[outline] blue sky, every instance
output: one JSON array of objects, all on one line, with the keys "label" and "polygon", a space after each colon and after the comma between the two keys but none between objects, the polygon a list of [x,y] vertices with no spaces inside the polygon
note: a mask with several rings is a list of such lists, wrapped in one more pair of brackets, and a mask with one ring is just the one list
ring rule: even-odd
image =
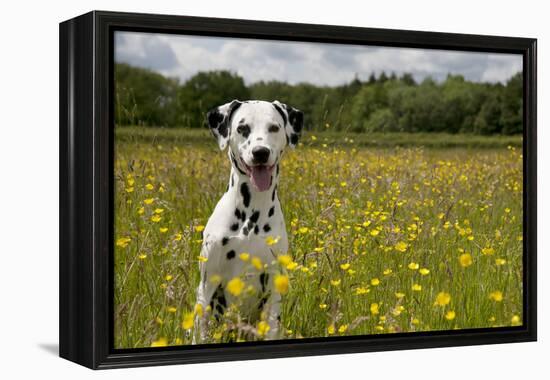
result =
[{"label": "blue sky", "polygon": [[115,61],[151,69],[171,77],[176,77],[183,81],[200,71],[221,70],[229,70],[242,76],[247,84],[259,81],[279,80],[294,84],[304,82],[320,85],[334,86],[348,82],[357,75],[360,79],[367,79],[372,72],[378,75],[382,70],[387,73],[394,72],[399,75],[410,71],[418,82],[428,76],[438,80],[444,79],[448,73],[459,74],[472,81],[504,82],[511,76],[522,69],[522,55],[464,52],[437,50],[381,47],[244,39],[156,34],[129,32],[115,32]]}]

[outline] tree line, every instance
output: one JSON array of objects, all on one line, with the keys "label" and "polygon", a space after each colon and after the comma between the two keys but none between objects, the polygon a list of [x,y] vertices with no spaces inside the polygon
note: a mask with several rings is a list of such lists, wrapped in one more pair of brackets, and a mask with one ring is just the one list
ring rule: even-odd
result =
[{"label": "tree line", "polygon": [[331,87],[302,83],[294,85],[279,81],[261,81],[247,86],[242,77],[228,71],[199,72],[181,84],[177,78],[169,78],[150,70],[117,63],[115,67],[115,123],[120,126],[133,125],[198,128],[204,126],[205,113],[211,108],[235,99],[259,99],[271,101],[276,99],[304,111],[304,127],[309,130],[329,130],[360,132],[434,132],[488,134],[517,134],[522,132],[522,73],[517,73],[505,83],[484,83],[468,81],[459,75],[448,75],[446,79],[438,82],[428,77],[418,84],[409,73],[398,76],[382,72],[378,77],[373,74],[366,80],[354,79],[348,83]]}]

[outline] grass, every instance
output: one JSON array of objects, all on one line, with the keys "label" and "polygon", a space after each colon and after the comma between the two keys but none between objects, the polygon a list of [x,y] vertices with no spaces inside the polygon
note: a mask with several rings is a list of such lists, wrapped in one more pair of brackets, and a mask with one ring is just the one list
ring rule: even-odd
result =
[{"label": "grass", "polygon": [[[522,159],[520,138],[437,135],[338,135],[326,132],[322,134],[306,135],[298,148],[286,154],[281,167],[282,176],[279,193],[289,235],[291,263],[285,262],[283,271],[290,281],[290,291],[284,295],[281,319],[285,338],[292,338],[476,328],[516,325],[522,322]],[[227,184],[229,165],[226,154],[219,151],[208,131],[124,127],[116,130],[115,269],[115,347],[122,348],[190,344],[195,306],[195,290],[199,281],[198,260],[201,243],[201,231]],[[211,342],[262,338],[261,325],[247,326],[239,323],[238,309],[225,316],[209,338]]]}]

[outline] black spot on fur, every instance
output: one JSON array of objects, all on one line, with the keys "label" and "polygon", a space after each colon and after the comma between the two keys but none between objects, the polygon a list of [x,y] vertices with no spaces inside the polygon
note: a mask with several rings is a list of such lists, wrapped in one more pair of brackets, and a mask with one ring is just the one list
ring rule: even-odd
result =
[{"label": "black spot on fur", "polygon": [[269,281],[269,274],[262,272],[259,277],[260,282],[261,286],[262,292],[265,292]]},{"label": "black spot on fur", "polygon": [[259,232],[259,228],[257,224],[254,228],[254,233],[257,235]]},{"label": "black spot on fur", "polygon": [[243,229],[243,231],[242,231],[245,236],[248,236],[250,231],[249,230],[249,229],[246,225]]},{"label": "black spot on fur", "polygon": [[227,251],[226,258],[229,260],[233,259],[233,257],[234,259],[236,254],[234,250],[232,250],[228,252]]},{"label": "black spot on fur", "polygon": [[252,229],[254,225],[254,224],[253,222],[249,220],[247,223],[247,226],[245,226],[249,229]]},{"label": "black spot on fur", "polygon": [[234,178],[232,174],[231,176],[231,187],[235,186],[234,185]]},{"label": "black spot on fur", "polygon": [[229,242],[229,238],[228,237],[224,237],[222,240],[222,245],[224,245],[224,246]]},{"label": "black spot on fur", "polygon": [[237,208],[236,207],[234,214],[237,218],[237,219],[241,219],[241,211]]},{"label": "black spot on fur", "polygon": [[239,223],[235,223],[231,225],[230,229],[233,231],[237,231],[239,228]]},{"label": "black spot on fur", "polygon": [[274,103],[273,105],[277,112],[279,113],[283,120],[283,124],[286,124],[287,120],[287,118],[286,114],[280,106]]},{"label": "black spot on fur", "polygon": [[263,228],[264,232],[266,232],[266,233],[270,231],[271,229],[270,225],[269,224],[265,224]]},{"label": "black spot on fur", "polygon": [[246,213],[243,209],[243,211],[241,211],[241,220],[244,222],[246,219]]},{"label": "black spot on fur", "polygon": [[251,130],[249,125],[243,124],[237,126],[237,133],[241,134],[244,138],[248,138],[250,134]]},{"label": "black spot on fur", "polygon": [[264,309],[263,308],[267,301],[267,297],[265,296],[261,298],[258,305],[258,309],[260,312]]},{"label": "black spot on fur", "polygon": [[243,203],[245,207],[249,207],[251,198],[251,195],[247,184],[246,183],[242,183],[241,186],[240,191],[243,198]]},{"label": "black spot on fur", "polygon": [[298,134],[292,133],[290,137],[290,141],[292,145],[296,145],[298,141],[299,136]]},{"label": "black spot on fur", "polygon": [[212,310],[217,321],[219,321],[222,314],[223,316],[225,309],[227,306],[227,304],[225,296],[224,291],[221,285],[219,285],[214,294],[210,302],[210,306]]},{"label": "black spot on fur", "polygon": [[279,175],[280,169],[279,163],[277,163],[276,170],[277,177]]},{"label": "black spot on fur", "polygon": [[260,215],[260,211],[254,211],[250,218],[250,221],[254,222],[252,223],[257,223]]},{"label": "black spot on fur", "polygon": [[275,207],[273,206],[269,209],[268,214],[268,216],[271,217],[274,215]]},{"label": "black spot on fur", "polygon": [[272,201],[276,200],[275,199],[276,192],[277,188],[277,185],[275,185],[275,186],[272,193]]}]

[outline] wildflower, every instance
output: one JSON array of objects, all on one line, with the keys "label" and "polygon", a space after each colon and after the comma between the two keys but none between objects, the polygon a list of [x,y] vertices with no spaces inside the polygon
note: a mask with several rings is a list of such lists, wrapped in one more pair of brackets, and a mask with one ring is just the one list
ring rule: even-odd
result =
[{"label": "wildflower", "polygon": [[371,303],[370,307],[370,311],[372,315],[376,315],[379,314],[379,304],[377,303]]},{"label": "wildflower", "polygon": [[350,264],[348,263],[344,263],[346,264],[342,264],[341,263],[340,268],[345,271],[349,269],[350,268]]},{"label": "wildflower", "polygon": [[199,262],[207,262],[208,260],[208,258],[207,257],[199,256],[197,258]]},{"label": "wildflower", "polygon": [[168,230],[168,228],[166,227],[160,227],[159,230],[160,233],[166,233]]},{"label": "wildflower", "polygon": [[153,190],[154,188],[155,187],[151,184],[150,183],[146,184],[145,188],[148,190]]},{"label": "wildflower", "polygon": [[147,205],[149,205],[153,203],[154,202],[154,198],[147,198],[146,200],[145,198],[143,202]]},{"label": "wildflower", "polygon": [[388,269],[390,268],[386,269],[383,271],[384,276],[385,275],[389,275],[393,272],[392,269]]},{"label": "wildflower", "polygon": [[245,286],[244,282],[238,277],[235,277],[227,283],[227,290],[234,296],[239,296],[242,292]]},{"label": "wildflower", "polygon": [[407,250],[408,246],[408,244],[404,242],[398,242],[394,247],[397,251],[401,252],[405,252]]},{"label": "wildflower", "polygon": [[375,278],[371,279],[371,285],[376,286],[378,286],[380,284],[380,280],[378,278]]},{"label": "wildflower", "polygon": [[156,340],[151,343],[151,347],[164,347],[168,345],[168,342],[166,338],[162,337],[157,340]]},{"label": "wildflower", "polygon": [[489,299],[490,299],[496,302],[501,302],[503,299],[503,295],[501,291],[494,291],[489,294]]},{"label": "wildflower", "polygon": [[151,217],[151,221],[156,223],[161,222],[159,221],[163,218],[160,215],[156,214]]},{"label": "wildflower", "polygon": [[324,303],[321,303],[320,305],[319,303],[319,307],[321,310],[325,310],[326,309],[328,305]]},{"label": "wildflower", "polygon": [[459,256],[459,262],[462,267],[468,267],[468,266],[472,265],[473,261],[472,257],[469,253],[465,253]]},{"label": "wildflower", "polygon": [[497,258],[496,260],[495,258],[495,263],[497,266],[501,266],[506,264],[506,260],[501,258]]},{"label": "wildflower", "polygon": [[156,208],[154,211],[155,214],[162,214],[164,211],[164,209],[160,208]]},{"label": "wildflower", "polygon": [[298,263],[294,262],[289,263],[286,267],[286,269],[290,270],[294,270],[298,267]]},{"label": "wildflower", "polygon": [[517,315],[513,315],[512,319],[511,317],[511,322],[513,326],[516,326],[521,325],[521,321],[519,316]]},{"label": "wildflower", "polygon": [[270,328],[269,324],[265,321],[260,321],[258,324],[256,329],[259,336],[262,337],[266,335],[266,334],[270,329]]},{"label": "wildflower", "polygon": [[370,231],[370,235],[374,237],[378,236],[380,232],[378,229],[373,229]]},{"label": "wildflower", "polygon": [[335,327],[334,324],[332,324],[327,327],[327,332],[329,335],[333,335],[335,331]]},{"label": "wildflower", "polygon": [[405,295],[405,294],[401,292],[396,292],[395,294],[396,298],[400,299],[406,296]]},{"label": "wildflower", "polygon": [[421,268],[419,271],[420,274],[424,276],[429,274],[430,272],[430,270],[426,268]]},{"label": "wildflower", "polygon": [[274,284],[276,291],[283,295],[287,294],[289,289],[289,279],[287,275],[281,274],[276,274],[274,278]]},{"label": "wildflower", "polygon": [[182,328],[186,330],[188,330],[192,328],[194,324],[194,314],[192,313],[186,313],[182,322]]},{"label": "wildflower", "polygon": [[370,289],[363,287],[359,287],[357,288],[356,289],[356,293],[354,294],[359,295],[366,294],[370,292]]},{"label": "wildflower", "polygon": [[482,254],[485,255],[493,255],[495,252],[494,248],[490,247],[486,247],[482,249]]},{"label": "wildflower", "polygon": [[128,193],[132,193],[134,191],[134,187],[128,187],[124,189],[126,190],[125,191]]},{"label": "wildflower", "polygon": [[455,311],[451,310],[450,310],[445,314],[445,318],[448,320],[452,320],[455,319],[456,315]]},{"label": "wildflower", "polygon": [[439,306],[444,306],[449,304],[451,299],[451,295],[448,293],[444,292],[440,292],[436,297],[436,299],[434,303],[434,305]]},{"label": "wildflower", "polygon": [[169,274],[168,273],[165,277],[166,282],[167,281],[171,281],[173,278],[173,276]]},{"label": "wildflower", "polygon": [[420,323],[419,319],[417,318],[415,318],[410,322],[414,325],[419,325]]},{"label": "wildflower", "polygon": [[171,306],[173,307],[169,307],[168,306],[167,311],[171,313],[176,313],[177,309],[178,308]]},{"label": "wildflower", "polygon": [[202,232],[205,228],[205,226],[203,225],[198,225],[194,227],[195,232]]},{"label": "wildflower", "polygon": [[338,287],[340,285],[341,281],[340,279],[336,280],[332,280],[330,281],[332,286]]},{"label": "wildflower", "polygon": [[263,264],[260,258],[256,257],[252,257],[251,262],[251,263],[257,270],[261,270],[263,268]]},{"label": "wildflower", "polygon": [[306,234],[309,230],[309,228],[307,227],[303,227],[299,228],[298,232],[301,234]]},{"label": "wildflower", "polygon": [[200,317],[204,316],[203,315],[203,308],[202,304],[198,303],[196,303],[194,309],[194,313]]},{"label": "wildflower", "polygon": [[347,182],[343,181],[340,183],[341,188],[342,187],[347,187]]},{"label": "wildflower", "polygon": [[147,255],[145,254],[141,254],[137,257],[141,260],[142,260],[146,259]]},{"label": "wildflower", "polygon": [[157,316],[155,320],[156,323],[160,325],[163,325],[164,322],[163,321],[160,317]]},{"label": "wildflower", "polygon": [[240,254],[239,257],[243,262],[247,262],[249,260],[250,256],[250,254],[245,252],[244,252]]},{"label": "wildflower", "polygon": [[346,324],[341,325],[338,329],[338,332],[341,334],[346,332],[348,328],[348,325]]},{"label": "wildflower", "polygon": [[137,210],[138,215],[140,215],[144,214],[145,210],[144,207],[142,207],[138,208],[138,212]]},{"label": "wildflower", "polygon": [[412,270],[417,270],[419,268],[419,264],[414,262],[412,262],[408,264],[408,268]]},{"label": "wildflower", "polygon": [[280,236],[279,236],[275,238],[273,236],[269,236],[267,237],[266,237],[265,241],[268,246],[271,246],[277,244],[280,238]]},{"label": "wildflower", "polygon": [[182,238],[182,234],[180,233],[176,233],[174,237],[175,242],[176,241],[180,241]]},{"label": "wildflower", "polygon": [[412,285],[412,290],[415,291],[420,291],[422,290],[422,286],[420,284],[416,284],[416,283]]},{"label": "wildflower", "polygon": [[291,263],[292,263],[292,258],[290,255],[286,254],[282,255],[279,255],[277,258],[278,263],[285,267]]},{"label": "wildflower", "polygon": [[124,248],[130,243],[132,239],[128,237],[123,237],[116,240],[116,246],[123,248]]}]

